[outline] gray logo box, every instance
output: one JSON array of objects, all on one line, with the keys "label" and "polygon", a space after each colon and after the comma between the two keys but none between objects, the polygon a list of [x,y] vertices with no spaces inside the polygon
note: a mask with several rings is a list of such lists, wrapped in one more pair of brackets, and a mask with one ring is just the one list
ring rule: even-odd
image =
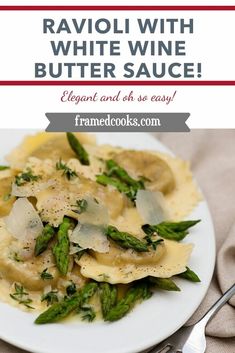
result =
[{"label": "gray logo box", "polygon": [[49,121],[49,125],[47,126],[46,131],[51,132],[77,132],[75,131],[84,132],[189,132],[190,130],[186,123],[186,122],[191,113],[112,113],[63,113],[53,113],[46,113],[46,116]]}]

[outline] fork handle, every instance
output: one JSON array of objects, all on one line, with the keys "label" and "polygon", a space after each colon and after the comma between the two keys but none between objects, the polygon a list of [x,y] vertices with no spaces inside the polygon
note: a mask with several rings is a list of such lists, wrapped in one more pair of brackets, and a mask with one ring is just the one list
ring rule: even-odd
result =
[{"label": "fork handle", "polygon": [[225,292],[223,296],[208,310],[208,312],[197,322],[203,325],[205,327],[207,324],[212,318],[220,309],[235,293],[235,284],[233,284],[233,286]]}]

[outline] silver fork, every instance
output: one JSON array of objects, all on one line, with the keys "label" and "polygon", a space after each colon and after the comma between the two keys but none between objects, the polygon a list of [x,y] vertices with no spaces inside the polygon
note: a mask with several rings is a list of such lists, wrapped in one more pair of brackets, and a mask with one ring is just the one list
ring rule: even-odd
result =
[{"label": "silver fork", "polygon": [[204,353],[206,348],[205,329],[206,325],[212,318],[221,308],[235,293],[235,283],[231,288],[227,290],[224,294],[208,311],[196,324],[189,326],[180,328],[180,329],[168,338],[153,348],[146,352],[148,353],[175,353],[179,352],[186,353]]}]

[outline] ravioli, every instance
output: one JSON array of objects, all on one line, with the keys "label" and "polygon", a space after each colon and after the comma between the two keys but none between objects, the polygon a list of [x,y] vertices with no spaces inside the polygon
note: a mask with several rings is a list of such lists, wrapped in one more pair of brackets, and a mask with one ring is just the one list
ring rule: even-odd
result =
[{"label": "ravioli", "polygon": [[153,154],[148,152],[148,153],[141,151],[135,151],[132,150],[128,151],[122,151],[118,153],[114,156],[114,160],[118,161],[118,164],[128,171],[128,173],[134,177],[143,177],[146,181],[146,187],[152,190],[160,191],[165,194],[170,193],[175,187],[175,183],[174,176],[172,172],[171,168],[164,160]]},{"label": "ravioli", "polygon": [[14,178],[11,176],[9,177],[7,177],[0,180],[0,217],[6,216],[10,211],[15,200],[15,197],[12,197],[11,194],[12,183]]},{"label": "ravioli", "polygon": [[39,211],[44,222],[48,222],[55,226],[59,225],[65,215],[72,215],[77,218],[76,214],[72,212],[77,200],[82,198],[86,195],[90,195],[98,200],[107,206],[111,218],[115,218],[120,215],[125,205],[126,201],[122,194],[112,188],[110,189],[98,184],[90,178],[84,176],[80,169],[80,164],[77,160],[71,159],[68,160],[67,165],[77,172],[78,177],[71,181],[66,179],[61,171],[56,171],[56,162],[49,159],[41,160],[31,156],[25,166],[25,170],[30,169],[35,175],[39,175],[41,177],[36,181],[27,183],[19,187],[14,184],[13,187],[13,192],[15,196],[26,197],[34,196],[37,200],[37,208]]},{"label": "ravioli", "polygon": [[[41,132],[36,134],[25,137],[22,143],[17,147],[8,155],[6,159],[10,164],[13,169],[22,169],[30,156],[37,157],[41,159],[47,159],[50,155],[50,159],[57,160],[61,158],[66,160],[74,157],[74,152],[70,149],[66,139],[66,135],[63,133],[51,133]],[[95,143],[95,139],[94,135],[84,134],[78,133],[76,134],[82,143],[94,145]]]},{"label": "ravioli", "polygon": [[101,282],[105,280],[113,284],[120,283],[125,284],[150,276],[161,278],[169,278],[185,271],[193,247],[192,244],[183,244],[168,240],[164,240],[165,244],[166,250],[162,257],[154,264],[139,264],[127,263],[120,266],[109,266],[98,262],[93,256],[86,254],[81,257],[82,258],[76,262],[81,266],[81,274],[85,277],[94,279]]},{"label": "ravioli", "polygon": [[11,234],[7,231],[3,222],[1,222],[0,229],[0,275],[5,278],[13,282],[19,282],[23,285],[30,290],[42,290],[45,286],[45,282],[40,277],[40,273],[46,268],[50,267],[50,271],[53,276],[53,280],[48,281],[47,284],[54,285],[56,284],[59,278],[59,274],[53,263],[52,254],[49,252],[44,253],[43,257],[32,259],[31,257],[27,260],[23,261],[23,255],[27,255],[28,249],[23,250],[22,248],[19,254],[20,243],[12,240]]},{"label": "ravioli", "polygon": [[180,159],[172,156],[161,153],[157,153],[158,156],[162,158],[165,162],[169,164],[171,168],[174,175],[175,181],[175,187],[170,194],[165,195],[165,201],[169,216],[169,219],[177,221],[181,220],[185,217],[191,213],[191,212],[202,199],[202,196],[193,178],[192,171],[191,173],[189,162]]}]

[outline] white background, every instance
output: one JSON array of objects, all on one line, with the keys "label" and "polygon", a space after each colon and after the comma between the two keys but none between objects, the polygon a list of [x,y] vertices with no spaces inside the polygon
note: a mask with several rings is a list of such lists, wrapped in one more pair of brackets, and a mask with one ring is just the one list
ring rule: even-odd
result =
[{"label": "white background", "polygon": [[[151,87],[121,87],[117,86],[101,87],[88,86],[78,87],[67,86],[49,87],[0,87],[0,128],[46,128],[47,122],[44,112],[160,112],[189,112],[191,116],[188,123],[191,128],[224,128],[228,127],[235,128],[234,105],[235,87],[208,86],[198,87],[187,86],[163,87],[159,86]],[[187,61],[203,61],[203,79],[217,80],[222,79],[235,80],[234,58],[235,52],[234,46],[230,44],[234,37],[235,25],[235,12],[210,12],[206,12],[176,13],[177,17],[195,17],[195,34],[189,36],[191,40],[187,42],[188,53]],[[50,55],[49,40],[41,32],[41,20],[45,13],[5,13],[0,19],[0,31],[5,34],[1,38],[0,79],[33,79],[32,63],[40,59],[45,62],[54,58]],[[62,103],[60,99],[64,90],[72,91],[77,95],[91,95],[98,91],[100,96],[104,94],[114,95],[121,89],[123,96],[133,90],[136,97],[140,94],[154,95],[171,95],[177,91],[174,101],[168,105],[164,103],[142,102],[115,102],[107,103],[95,102],[81,103],[77,105],[70,103]],[[154,1],[145,1],[144,4],[164,5],[171,4],[178,5],[182,4],[199,5],[222,4],[220,5],[235,4],[235,1],[206,1],[200,1],[169,1],[162,3]],[[68,0],[65,5],[72,4],[80,5],[97,4],[97,1],[82,2]],[[64,1],[54,1],[38,1],[36,5],[64,4]],[[0,1],[1,5],[19,4],[19,1],[10,1],[6,2]],[[128,1],[132,5],[143,4],[143,1]],[[126,1],[121,0],[112,4],[127,5]],[[52,16],[61,17],[62,13],[48,13]],[[174,13],[170,11],[164,13],[164,15],[173,17]],[[104,4],[110,5],[110,1],[99,1],[99,5]],[[32,1],[25,1],[21,4],[36,4]],[[14,16],[14,22],[11,28],[10,19]],[[10,45],[13,41],[16,45],[14,50]],[[67,17],[70,13],[66,12],[63,16]],[[92,14],[83,12],[83,16]],[[156,15],[163,16],[163,11]],[[125,15],[121,12],[115,15]],[[143,15],[148,16],[147,12]],[[132,13],[132,17],[136,14]]]},{"label": "white background", "polygon": [[[171,62],[202,62],[202,80],[235,80],[235,52],[233,42],[233,38],[235,30],[235,11],[157,11],[65,11],[12,11],[2,12],[0,14],[0,33],[6,33],[0,38],[1,50],[1,59],[0,74],[1,80],[34,80],[34,62],[44,63],[71,62],[112,62],[116,64],[116,78],[122,80],[124,71],[122,66],[127,62],[134,62],[137,70],[141,62],[147,63],[151,74],[151,63]],[[58,26],[62,18],[66,18],[71,25],[71,19],[91,18],[95,20],[103,17],[109,19],[112,24],[113,18],[118,18],[121,28],[125,18],[130,18],[130,34],[116,34],[110,33],[102,35],[95,32],[91,34],[84,33],[80,34],[63,34],[43,34],[43,18],[52,18]],[[51,39],[55,41],[61,40],[81,41],[112,40],[121,40],[121,56],[110,56],[107,52],[106,57],[74,55],[62,56],[64,55],[54,56],[50,44]],[[162,41],[175,40],[186,41],[186,56],[152,56],[148,55],[131,57],[127,44],[127,40],[142,40]],[[187,29],[185,34],[180,34],[177,25],[175,34],[170,34],[166,28],[166,34],[148,34],[140,34],[137,23],[137,18],[160,18],[164,19],[171,18],[184,18],[187,24],[190,18],[194,18],[194,34],[189,34]],[[74,74],[72,78],[76,80],[80,80],[80,75]],[[67,71],[58,79],[67,79]],[[162,79],[173,79],[168,74]],[[90,74],[88,73],[85,79],[90,79]],[[141,75],[141,80],[149,78]],[[49,75],[44,79],[51,79]]]},{"label": "white background", "polygon": [[163,1],[155,0],[129,0],[128,2],[125,0],[112,0],[112,2],[109,0],[82,0],[84,1],[76,0],[36,0],[38,1],[32,0],[26,0],[22,1],[16,0],[0,0],[0,5],[235,5],[234,0],[207,0],[205,3],[205,0],[161,0]]},{"label": "white background", "polygon": [[[40,128],[45,129],[48,124],[45,114],[47,112],[139,112],[188,112],[192,114],[188,122],[189,128],[235,128],[235,121],[234,117],[235,105],[235,87],[162,87],[158,86],[154,87],[88,87],[70,86],[68,87],[0,87],[1,107],[1,116],[0,123],[2,128]],[[144,92],[150,94],[167,94],[172,95],[176,89],[177,92],[173,102],[168,105],[164,103],[140,102],[113,102],[109,103],[93,102],[81,103],[77,105],[73,103],[63,103],[59,100],[64,90],[73,90],[76,95],[94,94],[94,92],[99,91],[100,95],[106,94],[116,94],[120,89],[127,94],[132,90],[138,95]]]}]

